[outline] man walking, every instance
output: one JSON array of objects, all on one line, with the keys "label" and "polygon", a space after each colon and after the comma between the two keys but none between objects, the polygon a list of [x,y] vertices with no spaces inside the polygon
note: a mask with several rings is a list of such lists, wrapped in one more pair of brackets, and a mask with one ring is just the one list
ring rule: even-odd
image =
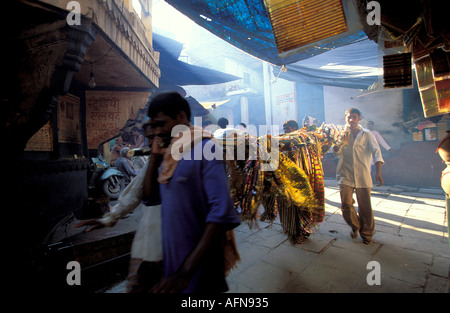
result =
[{"label": "man walking", "polygon": [[[337,182],[340,188],[341,204],[341,209],[343,213],[343,217],[347,224],[352,227],[351,238],[356,239],[359,233],[365,244],[371,244],[375,227],[374,217],[371,205],[371,189],[373,186],[370,170],[371,160],[373,158],[376,168],[376,180],[379,187],[384,183],[381,174],[381,168],[384,163],[379,146],[373,134],[368,130],[363,128],[358,124],[361,119],[361,112],[355,108],[349,108],[345,113],[345,117],[346,125],[350,133],[347,145],[340,146],[336,146],[332,149],[336,155],[340,156],[337,167]],[[358,205],[358,212],[357,214],[354,205],[353,192],[355,192]]]},{"label": "man walking", "polygon": [[[152,291],[157,292],[206,292],[211,293],[228,291],[225,276],[225,233],[239,225],[240,220],[234,208],[230,194],[224,161],[217,158],[211,158],[203,154],[205,150],[214,154],[214,149],[220,149],[213,143],[211,133],[190,124],[191,111],[188,102],[176,92],[156,94],[149,104],[148,113],[155,137],[152,147],[152,153],[144,182],[144,197],[149,203],[161,201],[164,280]],[[175,130],[185,129],[180,133]]]}]

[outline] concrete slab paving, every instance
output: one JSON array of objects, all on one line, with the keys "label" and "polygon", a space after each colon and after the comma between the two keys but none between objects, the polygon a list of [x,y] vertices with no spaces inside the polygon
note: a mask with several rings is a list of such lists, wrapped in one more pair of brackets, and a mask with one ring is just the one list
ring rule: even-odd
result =
[{"label": "concrete slab paving", "polygon": [[[374,191],[372,203],[376,222],[376,231],[373,245],[364,245],[360,239],[352,240],[349,235],[350,229],[344,222],[340,209],[339,191],[334,184],[329,185],[326,180],[325,196],[326,194],[325,219],[305,243],[293,246],[286,240],[256,263],[256,267],[247,264],[247,271],[239,273],[239,282],[247,281],[247,287],[253,292],[271,292],[275,289],[287,292],[350,292],[379,293],[391,292],[400,293],[446,292],[450,265],[450,256],[448,244],[448,235],[444,197],[437,191],[427,194],[428,189],[422,189],[420,193],[417,188],[402,186],[388,187]],[[381,276],[381,285],[369,285],[366,280],[370,271],[366,265],[371,261],[376,261],[380,264]],[[253,280],[248,275],[262,275],[259,271],[267,269],[271,272],[271,279],[258,281],[258,285],[251,287],[248,282]],[[231,275],[228,280],[230,284],[230,292],[240,292],[235,278]],[[286,279],[284,289],[277,283],[275,288],[272,279]],[[257,237],[259,245],[262,237],[270,234],[270,230],[266,229]],[[266,264],[280,268],[277,272]],[[291,274],[287,276],[285,269]],[[247,242],[252,237],[246,237]]]},{"label": "concrete slab paving", "polygon": [[[234,286],[238,285],[242,285],[248,288],[250,293],[251,292],[276,293],[283,292],[286,287],[296,275],[296,273],[275,265],[266,262],[262,260],[259,260],[250,267],[245,270],[238,275],[230,275],[229,279],[235,282]],[[237,291],[230,288],[230,292],[235,292]]]},{"label": "concrete slab paving", "polygon": [[278,227],[273,227],[267,226],[263,228],[249,236],[245,238],[246,241],[250,241],[253,245],[257,245],[265,247],[271,249],[275,248],[285,241],[287,240],[287,238]]},{"label": "concrete slab paving", "polygon": [[387,245],[383,245],[374,257],[373,259],[381,264],[381,272],[386,277],[390,277],[421,287],[425,286],[426,276],[430,269],[432,262],[432,254]]},{"label": "concrete slab paving", "polygon": [[253,264],[254,264],[265,256],[271,252],[271,249],[263,246],[256,245],[248,241],[244,242],[246,241],[238,243],[238,249],[240,253],[241,261],[236,269],[233,270],[233,273],[239,273],[245,270]]},{"label": "concrete slab paving", "polygon": [[369,253],[363,253],[353,250],[346,249],[341,247],[332,245],[318,257],[315,261],[315,263],[323,266],[330,269],[334,269],[337,271],[342,271],[351,272],[365,279],[366,268],[369,261],[371,261],[372,257]]},{"label": "concrete slab paving", "polygon": [[[418,286],[414,284],[400,280],[399,279],[382,274],[381,277],[380,285],[372,284],[374,285],[369,285],[366,281],[358,280],[356,284],[352,285],[351,290],[356,293],[423,293],[424,291],[422,286]],[[441,288],[438,292],[443,292],[446,290]]]},{"label": "concrete slab paving", "polygon": [[430,272],[430,274],[442,277],[444,278],[449,276],[450,269],[449,262],[448,258],[436,256],[434,256],[432,266]]},{"label": "concrete slab paving", "polygon": [[429,275],[426,286],[425,285],[424,292],[427,293],[439,293],[444,292],[441,290],[446,290],[449,283],[449,279],[434,275]]},{"label": "concrete slab paving", "polygon": [[426,252],[433,254],[438,256],[449,257],[448,239],[432,240],[428,238],[417,237],[405,236],[394,236],[381,238],[381,234],[376,234],[376,238],[377,242],[381,242],[387,245],[394,245],[398,247],[419,251]]},{"label": "concrete slab paving", "polygon": [[335,238],[324,235],[318,234],[314,234],[316,235],[312,235],[312,239],[311,237],[302,244],[301,243],[301,248],[306,251],[317,253],[319,254],[323,252],[336,240]]},{"label": "concrete slab paving", "polygon": [[356,284],[361,278],[360,274],[353,271],[349,271],[329,266],[325,266],[321,263],[313,263],[303,271],[290,282],[289,282],[284,290],[286,292],[303,292],[326,293],[334,292],[343,293],[352,292],[352,285]]},{"label": "concrete slab paving", "polygon": [[375,242],[372,245],[356,244],[355,240],[337,240],[333,243],[333,247],[335,247],[343,249],[351,253],[355,253],[372,256],[375,254],[380,247],[380,243]]},{"label": "concrete slab paving", "polygon": [[262,258],[263,261],[278,267],[283,268],[289,271],[294,273],[298,273],[302,271],[312,262],[318,257],[318,254],[306,250],[302,247],[296,246],[289,244],[283,244],[278,247]]},{"label": "concrete slab paving", "polygon": [[[272,224],[259,222],[259,227],[250,228],[244,223],[235,229],[237,245],[242,259],[237,268],[232,270],[227,278],[230,293],[396,293],[439,293],[448,292],[450,259],[445,198],[438,189],[418,188],[403,186],[386,186],[374,188],[372,204],[376,223],[376,231],[373,245],[364,245],[360,238],[354,240],[349,237],[350,229],[342,218],[339,191],[334,180],[325,180],[325,193],[326,201],[324,222],[318,225],[317,229],[303,244],[291,245],[282,231],[278,219]],[[380,285],[370,285],[367,280],[373,270],[367,264],[372,261],[378,262],[380,271]]]}]

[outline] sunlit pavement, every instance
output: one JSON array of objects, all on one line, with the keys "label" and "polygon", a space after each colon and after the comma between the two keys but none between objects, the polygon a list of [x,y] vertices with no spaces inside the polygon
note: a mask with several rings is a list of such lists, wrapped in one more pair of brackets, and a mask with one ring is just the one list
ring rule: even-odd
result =
[{"label": "sunlit pavement", "polygon": [[[282,233],[280,223],[276,220],[272,225],[260,222],[258,228],[250,229],[247,224],[241,224],[235,231],[237,243],[242,260],[228,276],[229,292],[236,293],[246,292],[255,293],[295,293],[300,292],[327,293],[425,293],[448,292],[450,259],[445,201],[445,196],[441,188],[415,188],[400,186],[373,187],[372,202],[376,223],[376,231],[372,245],[363,244],[360,237],[356,240],[350,238],[350,228],[345,223],[341,215],[339,191],[334,180],[325,180],[326,218],[304,244],[293,246]],[[124,282],[107,292],[124,292]]]}]

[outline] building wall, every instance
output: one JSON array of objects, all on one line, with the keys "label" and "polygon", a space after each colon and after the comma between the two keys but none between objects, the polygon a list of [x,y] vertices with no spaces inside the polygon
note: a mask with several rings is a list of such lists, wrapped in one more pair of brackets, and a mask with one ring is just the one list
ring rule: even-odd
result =
[{"label": "building wall", "polygon": [[[297,97],[295,83],[290,81],[279,78],[271,83],[271,103],[272,125],[278,127],[278,133],[283,134],[283,125],[285,121],[292,120],[297,120],[298,113]],[[276,135],[277,129],[275,128],[271,134]]]},{"label": "building wall", "polygon": [[362,91],[355,89],[328,86],[324,86],[325,123],[329,123],[343,125],[345,124],[344,114],[345,110],[351,107],[356,107],[361,111],[362,115],[361,125],[367,127],[367,121],[371,120],[375,122],[375,127],[390,145],[397,148],[406,140],[403,129],[397,122],[403,122],[403,93],[401,89],[395,89],[371,93],[368,91]]},{"label": "building wall", "polygon": [[[146,9],[150,11],[149,13],[142,12],[141,17],[138,16],[132,6],[132,0],[109,0],[105,1],[89,0],[78,0],[79,9],[81,14],[85,17],[92,20],[95,25],[101,29],[104,33],[129,59],[152,83],[158,86],[160,73],[158,65],[159,61],[159,52],[154,51],[152,45],[152,27],[151,4]],[[69,12],[73,12],[74,7],[66,7],[69,1],[59,0],[40,0],[39,2],[45,3]],[[82,22],[80,26],[84,26]]]},{"label": "building wall", "polygon": [[[366,128],[368,120],[373,120],[375,124],[375,129],[379,131],[389,145],[393,148],[393,152],[389,152],[382,148],[382,152],[385,163],[382,169],[382,173],[385,184],[396,184],[422,187],[426,186],[439,187],[441,172],[445,167],[436,152],[435,152],[440,140],[418,142],[412,141],[412,134],[406,131],[403,126],[404,118],[404,107],[409,108],[412,100],[417,98],[413,96],[414,90],[391,89],[371,93],[367,91],[329,86],[324,86],[325,123],[345,125],[344,114],[345,110],[350,107],[357,107],[362,113],[361,125]],[[324,156],[323,163],[325,176],[333,179],[336,175],[336,160],[332,157],[332,153]]]},{"label": "building wall", "polygon": [[85,217],[85,212],[83,212],[83,207],[88,196],[88,180],[87,175],[89,164],[88,160],[84,159],[48,160],[31,160],[29,159],[22,162],[22,168],[17,171],[23,172],[17,185],[15,192],[22,195],[19,205],[21,211],[28,221],[32,221],[26,231],[33,236],[27,237],[27,245],[32,246],[36,246],[44,242],[46,237],[50,231],[58,222],[71,215],[80,219]]},{"label": "building wall", "polygon": [[[67,217],[74,216],[79,219],[86,217],[86,205],[92,195],[88,186],[88,177],[90,173],[89,144],[93,133],[87,130],[87,122],[98,122],[108,128],[110,119],[118,120],[117,132],[144,107],[150,94],[158,85],[158,53],[152,50],[151,41],[147,36],[152,26],[136,20],[136,15],[123,5],[124,1],[79,1],[82,13],[80,26],[69,26],[67,22],[67,1],[12,1],[14,11],[23,13],[24,19],[12,19],[9,27],[2,27],[2,32],[9,46],[9,64],[2,73],[6,79],[10,77],[3,115],[10,117],[19,117],[9,123],[11,129],[5,137],[8,148],[7,170],[2,181],[3,190],[14,205],[6,214],[8,220],[20,219],[27,227],[21,228],[17,246],[26,251],[45,243],[44,239],[60,221],[65,221]],[[118,91],[106,93],[109,97],[117,96],[118,102],[108,101],[100,91],[93,95],[99,97],[94,100],[86,90],[93,90],[88,85],[91,62],[95,63],[97,89]],[[109,59],[118,61],[104,71],[100,71],[98,64]],[[98,112],[86,107],[87,100],[97,105]],[[116,111],[104,111],[105,105],[112,106]],[[127,73],[125,78],[120,75],[112,76],[118,73]]]},{"label": "building wall", "polygon": [[308,115],[317,119],[318,121],[318,126],[325,121],[324,93],[324,87],[321,85],[301,83],[296,83],[297,104],[298,108],[298,121],[300,126],[304,117]]},{"label": "building wall", "polygon": [[307,115],[318,119],[319,126],[325,119],[324,93],[322,85],[311,84],[294,82],[278,78],[270,84],[271,92],[272,122],[274,125],[278,125],[281,134],[283,130],[282,126],[285,121],[293,119],[298,122],[299,127],[302,127],[303,118]]}]

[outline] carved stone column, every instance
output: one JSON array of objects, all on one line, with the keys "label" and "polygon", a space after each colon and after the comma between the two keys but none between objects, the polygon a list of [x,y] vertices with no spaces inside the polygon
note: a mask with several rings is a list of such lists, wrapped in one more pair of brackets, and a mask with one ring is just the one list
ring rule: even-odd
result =
[{"label": "carved stone column", "polygon": [[[71,84],[73,72],[80,70],[87,48],[96,37],[89,19],[82,18],[82,26],[69,26],[66,21],[67,12],[52,8],[21,2],[13,1],[7,4],[11,7],[4,14],[17,14],[16,18],[2,20],[0,27],[5,48],[2,56],[4,66],[1,73],[3,85],[1,89],[1,134],[6,160],[4,160],[4,170],[0,180],[0,187],[5,195],[5,220],[10,221],[4,229],[9,236],[3,236],[5,249],[16,255],[21,262],[11,265],[20,271],[27,266],[23,264],[27,258],[30,251],[39,244],[46,229],[42,224],[48,228],[56,221],[50,220],[40,221],[46,210],[54,210],[49,203],[54,200],[51,188],[55,186],[59,188],[65,182],[64,190],[73,190],[75,186],[70,186],[70,179],[80,181],[85,178],[85,173],[80,170],[71,176],[66,173],[50,173],[56,178],[39,176],[39,170],[47,163],[51,166],[58,162],[58,144],[54,145],[55,149],[50,157],[46,156],[34,163],[22,161],[26,144],[33,134],[51,119],[53,123],[53,127],[57,127],[56,118],[57,97],[67,93]],[[58,208],[63,212],[71,208],[74,199],[61,195]],[[54,139],[57,144],[57,131],[53,131],[56,135]],[[82,194],[82,189],[76,195]],[[41,180],[41,184],[34,183]]]}]

